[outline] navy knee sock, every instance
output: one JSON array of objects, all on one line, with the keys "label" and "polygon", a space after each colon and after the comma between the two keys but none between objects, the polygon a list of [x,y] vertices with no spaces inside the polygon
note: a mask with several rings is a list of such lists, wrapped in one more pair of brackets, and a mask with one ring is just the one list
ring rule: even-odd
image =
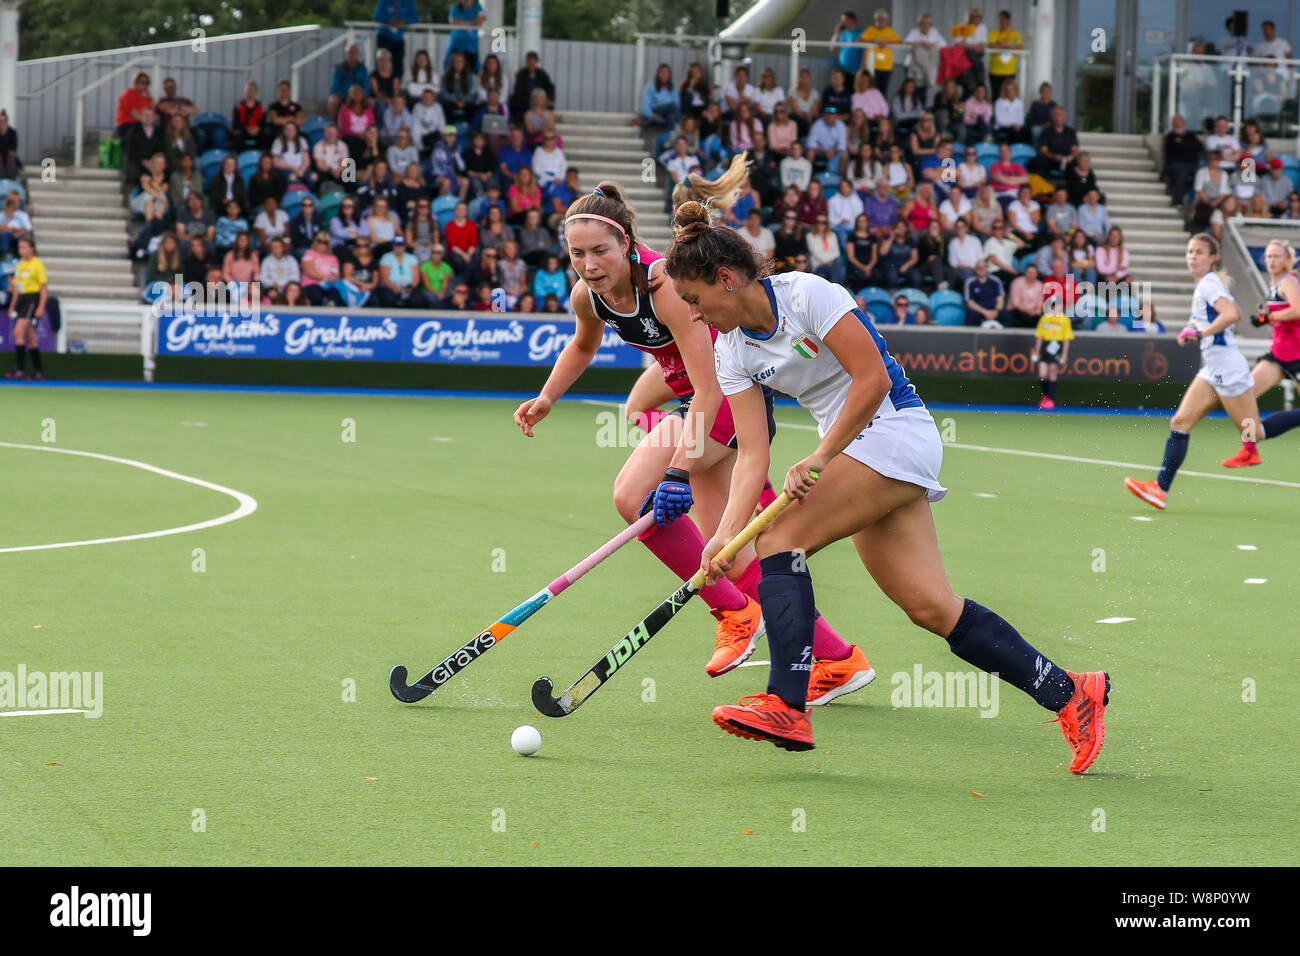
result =
[{"label": "navy knee sock", "polygon": [[757,587],[766,626],[771,663],[768,692],[779,696],[788,706],[801,710],[806,709],[806,697],[812,662],[813,631],[816,614],[812,585],[803,552],[781,552],[760,560],[761,579]]},{"label": "navy knee sock", "polygon": [[1190,438],[1189,433],[1172,430],[1167,440],[1161,468],[1157,478],[1157,483],[1162,490],[1168,492],[1176,474],[1186,456]]},{"label": "navy knee sock", "polygon": [[26,362],[25,361],[27,350],[26,346],[22,345],[14,345],[16,368],[17,371],[24,371]]},{"label": "navy knee sock", "polygon": [[28,354],[32,362],[33,369],[37,373],[43,373],[43,365],[39,348],[33,347],[28,349]]},{"label": "navy knee sock", "polygon": [[995,613],[970,599],[966,599],[962,614],[947,639],[953,653],[966,662],[997,676],[1033,697],[1036,702],[1054,712],[1061,710],[1074,694],[1075,686],[1068,674],[1027,643],[1014,627]]},{"label": "navy knee sock", "polygon": [[1263,431],[1262,439],[1270,439],[1276,437],[1295,427],[1300,426],[1300,408],[1295,410],[1278,412],[1268,415],[1261,423]]}]

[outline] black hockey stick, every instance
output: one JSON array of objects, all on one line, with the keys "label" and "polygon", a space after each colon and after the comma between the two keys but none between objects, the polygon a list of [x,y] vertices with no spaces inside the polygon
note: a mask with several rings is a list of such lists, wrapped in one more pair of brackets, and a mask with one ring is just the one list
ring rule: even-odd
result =
[{"label": "black hockey stick", "polygon": [[[539,677],[532,686],[532,702],[539,712],[549,717],[563,717],[569,715],[605,683],[688,603],[704,584],[704,574],[701,569],[641,621],[583,676],[558,698],[553,696],[553,682],[547,677]],[[719,556],[729,562],[787,507],[793,499],[782,493],[719,552]]]},{"label": "black hockey stick", "polygon": [[498,643],[554,598],[603,561],[652,525],[654,515],[647,515],[640,518],[546,587],[516,607],[440,663],[413,684],[406,684],[408,670],[399,664],[392,668],[389,679],[390,691],[400,701],[407,703],[418,702],[435,691],[483,653]]}]

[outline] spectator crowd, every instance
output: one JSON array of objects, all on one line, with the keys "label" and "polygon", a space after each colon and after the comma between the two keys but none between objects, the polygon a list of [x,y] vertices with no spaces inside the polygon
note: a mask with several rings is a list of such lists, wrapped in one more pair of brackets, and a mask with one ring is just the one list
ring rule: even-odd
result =
[{"label": "spectator crowd", "polygon": [[283,80],[267,100],[253,81],[228,113],[204,112],[168,78],[155,101],[148,73],[139,73],[118,101],[116,133],[122,142],[123,197],[139,227],[127,250],[139,269],[144,299],[152,301],[167,288],[181,296],[185,284],[221,282],[273,304],[548,312],[565,312],[570,284],[560,224],[568,204],[579,195],[579,171],[566,161],[554,114],[555,86],[536,52],[527,53],[524,66],[509,76],[495,53],[480,57],[477,32],[484,18],[481,5],[458,0],[451,6],[451,39],[441,66],[435,67],[427,50],[406,50],[405,26],[419,20],[413,0],[382,0],[376,6],[376,62],[367,65],[353,44],[334,68],[323,115],[309,115]]},{"label": "spectator crowd", "polygon": [[1111,222],[1091,161],[1046,82],[1026,105],[1015,80],[1023,43],[1005,10],[990,31],[976,9],[944,35],[924,12],[904,38],[891,25],[889,12],[879,9],[865,30],[851,11],[843,14],[830,41],[836,58],[827,86],[815,89],[810,69],[800,70],[795,89],[783,90],[770,67],[760,70],[756,86],[747,66],[739,66],[723,88],[712,87],[702,64],[692,63],[679,78],[663,63],[643,91],[640,112],[644,126],[660,128],[656,148],[668,191],[692,175],[714,180],[725,174],[734,155],[744,150],[751,164],[738,201],[728,210],[729,222],[781,271],[812,271],[856,291],[860,304],[882,321],[1034,327],[1042,314],[1043,295],[1078,282],[1117,282],[1132,278],[1122,230]]}]

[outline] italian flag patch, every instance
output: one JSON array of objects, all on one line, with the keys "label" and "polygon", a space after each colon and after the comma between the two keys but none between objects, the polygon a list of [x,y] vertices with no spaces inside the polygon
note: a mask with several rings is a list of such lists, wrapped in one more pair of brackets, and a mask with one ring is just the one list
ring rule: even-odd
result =
[{"label": "italian flag patch", "polygon": [[794,342],[793,348],[795,352],[805,359],[812,359],[816,357],[819,351],[819,347],[812,338],[806,336]]}]

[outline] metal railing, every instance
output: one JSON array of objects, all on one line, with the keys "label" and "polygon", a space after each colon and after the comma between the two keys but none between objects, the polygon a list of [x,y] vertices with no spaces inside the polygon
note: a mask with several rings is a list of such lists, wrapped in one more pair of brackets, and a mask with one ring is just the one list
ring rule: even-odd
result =
[{"label": "metal railing", "polygon": [[[288,43],[244,64],[235,65],[215,64],[197,65],[193,62],[163,62],[153,56],[138,57],[121,64],[104,76],[81,88],[75,93],[74,148],[74,165],[80,168],[83,164],[85,129],[85,106],[86,96],[120,74],[147,65],[152,67],[152,89],[161,90],[161,77],[164,70],[200,70],[204,72],[241,74],[250,75],[266,62],[281,55],[292,46],[309,38],[305,30],[313,34],[321,30],[319,26],[290,28],[291,32],[298,34]],[[105,65],[114,61],[94,60],[84,66]]]},{"label": "metal railing", "polygon": [[[448,44],[452,32],[471,32],[462,27],[455,27],[448,23],[417,22],[404,27],[407,50],[424,49],[428,51],[435,70],[439,61],[438,50],[438,37],[445,35]],[[521,66],[522,53],[517,50],[517,28],[504,26],[490,27],[485,24],[476,30],[479,36],[481,50],[496,54],[504,60],[504,65]],[[371,40],[381,25],[373,21],[348,20],[343,22],[350,36],[361,35],[365,44],[363,54],[368,54]],[[494,49],[493,42],[498,35],[505,44],[505,49]],[[413,37],[424,43],[423,47],[413,41]],[[369,56],[363,56],[363,62],[371,62]],[[408,53],[407,66],[411,62]]]},{"label": "metal railing", "polygon": [[[1300,101],[1295,97],[1296,79],[1300,74],[1300,59],[1283,59],[1270,57],[1193,54],[1163,54],[1154,58],[1152,70],[1151,130],[1164,133],[1175,114],[1183,114],[1191,131],[1203,131],[1205,119],[1222,115],[1228,117],[1233,135],[1239,136],[1243,120],[1252,117],[1276,118],[1278,132],[1286,136],[1300,130]],[[1260,89],[1248,103],[1246,85],[1253,76],[1268,81],[1269,89]]]},{"label": "metal railing", "polygon": [[[155,91],[162,71],[229,75],[236,73],[252,74],[273,59],[283,56],[297,44],[307,42],[327,28],[312,24],[277,29],[149,44],[134,47],[20,61],[20,82],[39,82],[16,95],[27,118],[24,133],[39,121],[28,146],[45,154],[58,147],[60,141],[49,138],[61,128],[66,131],[70,113],[82,112],[82,126],[77,132],[76,144],[80,144],[84,135],[84,103],[88,93],[102,89],[103,83],[96,81],[76,90],[66,88],[96,68],[113,67],[111,76],[119,74],[127,64],[145,65],[151,68]],[[238,57],[250,44],[260,50],[272,45],[263,55],[240,63]],[[98,108],[115,108],[115,96],[110,103],[100,103]],[[69,65],[73,67],[57,75],[49,75]],[[179,55],[189,53],[188,58],[181,60]]]},{"label": "metal railing", "polygon": [[74,166],[79,168],[83,166],[85,123],[85,96],[117,77],[121,73],[139,69],[142,66],[152,66],[153,80],[153,89],[161,89],[161,63],[156,57],[141,57],[127,61],[97,80],[78,90],[75,97],[74,148]]},{"label": "metal railing", "polygon": [[290,68],[291,95],[294,101],[301,101],[301,79],[303,67],[340,45],[345,49],[355,41],[355,33],[350,30],[293,62]]},{"label": "metal railing", "polygon": [[[885,47],[899,55],[899,64],[905,62],[904,54],[910,54],[915,46],[907,43],[883,44],[871,42],[845,42],[815,41],[785,37],[770,38],[756,37],[728,37],[641,32],[635,34],[636,52],[633,88],[638,99],[647,82],[646,50],[648,42],[706,47],[712,71],[712,83],[723,86],[732,78],[723,74],[724,61],[741,61],[747,47],[783,47],[789,49],[789,73],[786,88],[787,94],[796,87],[801,65],[801,52],[810,49],[825,49],[830,56],[832,44],[836,52],[840,49],[859,49],[865,52]],[[1017,58],[1016,82],[1023,95],[1028,73],[1029,58],[1033,53],[1032,49],[1025,47],[1014,49],[997,48],[997,52],[1014,54]],[[888,97],[888,91],[882,90],[881,94]],[[985,47],[986,56],[991,48]]]}]

